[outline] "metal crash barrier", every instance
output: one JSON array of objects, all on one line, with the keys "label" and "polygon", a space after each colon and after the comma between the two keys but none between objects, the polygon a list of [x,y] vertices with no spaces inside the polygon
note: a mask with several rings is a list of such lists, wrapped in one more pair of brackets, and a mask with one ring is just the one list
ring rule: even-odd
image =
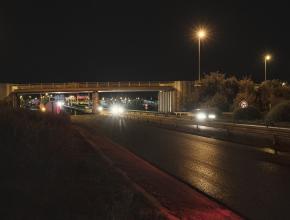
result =
[{"label": "metal crash barrier", "polygon": [[168,127],[166,128],[171,128],[188,132],[202,134],[199,128],[202,126],[218,129],[225,131],[226,135],[230,136],[235,133],[242,135],[252,136],[267,137],[268,142],[271,141],[271,146],[275,152],[279,151],[290,152],[290,128],[282,127],[271,127],[264,125],[243,124],[239,123],[230,122],[214,121],[198,121],[193,118],[189,113],[185,112],[178,112],[171,114],[167,114],[155,112],[137,111],[129,111],[124,114],[125,118],[154,123],[160,125]]}]

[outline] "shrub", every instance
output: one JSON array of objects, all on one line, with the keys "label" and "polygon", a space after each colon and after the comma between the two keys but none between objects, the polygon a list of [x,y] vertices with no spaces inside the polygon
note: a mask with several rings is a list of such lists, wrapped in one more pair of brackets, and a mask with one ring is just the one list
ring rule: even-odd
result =
[{"label": "shrub", "polygon": [[227,98],[223,95],[219,93],[218,93],[214,95],[210,102],[210,107],[214,107],[219,109],[221,111],[228,111],[229,107],[229,104]]},{"label": "shrub", "polygon": [[254,120],[261,119],[261,113],[257,108],[253,106],[250,106],[246,108],[240,108],[236,109],[233,113],[233,118],[236,120]]},{"label": "shrub", "polygon": [[[2,146],[9,145],[14,146],[20,149],[25,148],[20,146],[27,146],[35,148],[36,150],[30,152],[38,152],[52,149],[51,145],[55,148],[63,148],[63,142],[70,141],[70,129],[71,129],[69,116],[61,114],[62,115],[57,115],[49,113],[33,112],[28,110],[22,109],[15,109],[5,106],[0,106],[0,138]],[[50,138],[52,136],[55,138]]]},{"label": "shrub", "polygon": [[236,77],[233,77],[233,76],[226,79],[225,79],[222,90],[224,91],[222,92],[225,96],[229,104],[233,104],[233,102],[239,91],[239,82]]},{"label": "shrub", "polygon": [[279,104],[272,108],[270,112],[268,113],[266,117],[267,121],[284,122],[290,122],[290,101],[286,101]]}]

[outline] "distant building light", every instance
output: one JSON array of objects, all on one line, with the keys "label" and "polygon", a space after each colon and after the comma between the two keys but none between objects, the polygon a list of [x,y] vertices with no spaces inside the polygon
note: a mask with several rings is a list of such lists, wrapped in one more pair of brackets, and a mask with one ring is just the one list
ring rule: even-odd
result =
[{"label": "distant building light", "polygon": [[62,101],[58,101],[57,104],[57,106],[61,108],[64,104]]}]

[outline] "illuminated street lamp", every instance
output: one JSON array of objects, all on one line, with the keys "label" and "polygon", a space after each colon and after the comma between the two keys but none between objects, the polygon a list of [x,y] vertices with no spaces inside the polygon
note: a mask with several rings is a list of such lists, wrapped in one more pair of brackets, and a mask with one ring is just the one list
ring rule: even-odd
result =
[{"label": "illuminated street lamp", "polygon": [[196,35],[198,39],[198,58],[199,62],[198,65],[199,81],[200,83],[201,77],[201,41],[207,37],[207,31],[204,29],[199,29],[198,31],[197,29]]},{"label": "illuminated street lamp", "polygon": [[265,79],[264,79],[266,82],[267,78],[267,61],[270,61],[272,57],[270,56],[272,55],[267,54],[267,56],[266,54],[264,58],[265,66]]}]

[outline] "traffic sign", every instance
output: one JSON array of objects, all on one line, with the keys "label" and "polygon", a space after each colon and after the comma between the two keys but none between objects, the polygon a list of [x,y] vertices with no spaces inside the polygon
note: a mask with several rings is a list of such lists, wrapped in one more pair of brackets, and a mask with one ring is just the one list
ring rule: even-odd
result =
[{"label": "traffic sign", "polygon": [[243,108],[247,108],[248,106],[248,102],[246,100],[242,100],[239,104],[240,107]]}]

